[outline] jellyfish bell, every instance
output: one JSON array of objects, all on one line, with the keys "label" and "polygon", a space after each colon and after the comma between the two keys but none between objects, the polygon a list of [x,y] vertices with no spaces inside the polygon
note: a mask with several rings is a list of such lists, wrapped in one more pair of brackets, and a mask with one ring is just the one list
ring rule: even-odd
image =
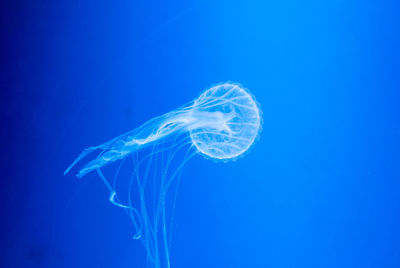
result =
[{"label": "jellyfish bell", "polygon": [[196,99],[194,103],[193,113],[197,120],[195,126],[190,128],[190,135],[192,143],[200,153],[206,156],[214,159],[225,160],[234,159],[246,152],[254,142],[260,131],[260,110],[255,100],[248,91],[237,84],[229,83],[224,83],[213,87],[207,90]]},{"label": "jellyfish bell", "polygon": [[[238,84],[230,83],[223,83],[212,87],[203,92],[199,97],[187,105],[158,117],[154,118],[137,128],[100,145],[86,148],[63,173],[66,174],[76,165],[96,150],[100,153],[80,168],[76,176],[80,178],[92,171],[96,171],[110,192],[109,200],[115,205],[125,210],[132,221],[134,226],[134,238],[141,241],[146,250],[149,262],[149,267],[170,267],[169,258],[169,237],[166,226],[171,223],[167,222],[166,196],[173,182],[177,181],[186,162],[190,160],[195,154],[200,154],[210,159],[228,161],[236,158],[244,154],[254,142],[260,132],[261,118],[261,112],[254,97],[245,89]],[[121,202],[116,190],[120,168],[129,155],[135,167],[128,180],[128,195],[126,203]],[[104,176],[101,170],[104,166],[122,159],[115,175],[111,181]],[[189,147],[183,155],[183,159],[174,166],[171,161],[177,157],[177,152],[185,147]],[[147,148],[152,148],[144,156],[139,153],[145,152]],[[147,197],[146,191],[150,191],[152,198]],[[145,171],[139,172],[145,162]],[[157,155],[161,155],[157,166]],[[152,183],[149,183],[149,177],[152,177]],[[132,195],[136,191],[136,200]],[[171,210],[173,215],[174,205]]]}]

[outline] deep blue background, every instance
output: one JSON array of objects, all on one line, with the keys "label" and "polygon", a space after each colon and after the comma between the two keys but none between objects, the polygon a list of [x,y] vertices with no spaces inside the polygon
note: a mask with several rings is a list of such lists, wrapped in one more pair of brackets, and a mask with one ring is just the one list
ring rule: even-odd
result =
[{"label": "deep blue background", "polygon": [[263,110],[264,125],[260,140],[244,158],[232,163],[215,163],[198,156],[187,165],[179,194],[172,255],[172,267],[400,267],[400,54],[400,21],[398,1],[182,1],[49,1],[13,1],[1,3],[0,14],[1,40],[0,44],[1,180],[0,267],[144,267],[144,252],[139,243],[131,239],[130,225],[126,216],[108,202],[106,189],[94,173],[80,181],[71,175],[63,177],[63,171],[83,147],[98,144],[138,126],[150,118],[171,110],[198,96],[203,89],[215,83],[229,80],[241,83],[255,95]]}]

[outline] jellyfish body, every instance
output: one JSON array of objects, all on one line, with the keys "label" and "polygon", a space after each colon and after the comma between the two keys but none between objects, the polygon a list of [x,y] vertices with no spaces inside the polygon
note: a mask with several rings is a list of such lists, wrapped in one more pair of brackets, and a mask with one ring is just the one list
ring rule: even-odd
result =
[{"label": "jellyfish body", "polygon": [[[236,158],[244,154],[254,142],[260,131],[261,119],[261,112],[253,96],[245,89],[238,84],[230,83],[222,83],[205,91],[196,99],[187,105],[151,120],[136,129],[115,138],[103,144],[85,149],[66,170],[64,174],[68,173],[72,168],[92,152],[99,151],[99,155],[81,167],[76,176],[80,178],[92,171],[96,171],[110,191],[110,201],[115,205],[123,208],[131,219],[134,227],[134,238],[139,239],[145,247],[148,257],[148,265],[155,268],[170,267],[170,258],[169,253],[170,247],[167,229],[166,202],[167,193],[173,182],[179,178],[183,167],[188,160],[197,153],[211,159],[228,161]],[[127,204],[120,201],[116,190],[119,170],[128,156],[132,156],[133,170],[129,179]],[[100,168],[121,159],[121,163],[112,181],[106,179]],[[172,169],[172,161],[181,149],[188,147],[181,161]],[[150,187],[149,178],[154,178],[151,186],[152,200],[147,196]],[[150,150],[143,156],[139,156],[141,151]],[[174,205],[174,201],[170,212],[173,216]],[[160,167],[160,172],[157,172],[157,162]]]}]

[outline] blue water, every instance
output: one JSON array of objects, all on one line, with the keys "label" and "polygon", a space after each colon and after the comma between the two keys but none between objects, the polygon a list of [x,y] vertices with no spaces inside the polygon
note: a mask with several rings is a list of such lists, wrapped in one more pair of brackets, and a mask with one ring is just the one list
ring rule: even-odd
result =
[{"label": "blue water", "polygon": [[152,1],[21,1],[2,2],[0,10],[1,36],[0,93],[2,169],[1,190],[0,267],[145,267],[145,252],[140,243],[132,239],[130,222],[123,212],[108,202],[108,192],[96,174],[90,174],[81,180],[71,175],[63,176],[64,170],[84,147],[100,144],[197,97],[203,89],[221,81],[236,81],[250,89],[263,109],[263,130],[259,140],[245,157],[230,163],[218,163],[196,156],[185,168],[177,202],[171,257],[172,267],[297,267],[400,267],[400,74],[400,18],[398,1]]}]

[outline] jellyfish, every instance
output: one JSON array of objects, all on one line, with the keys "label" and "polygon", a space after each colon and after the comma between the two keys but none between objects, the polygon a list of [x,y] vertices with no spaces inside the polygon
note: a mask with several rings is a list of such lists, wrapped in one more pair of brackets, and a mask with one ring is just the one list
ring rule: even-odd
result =
[{"label": "jellyfish", "polygon": [[[255,99],[248,91],[239,84],[228,82],[218,84],[204,91],[198,98],[179,108],[150,120],[139,127],[102,144],[84,149],[81,153],[65,171],[64,176],[75,166],[91,155],[93,157],[85,162],[75,175],[80,178],[95,170],[109,192],[109,201],[114,205],[123,209],[131,220],[133,231],[133,238],[140,241],[144,246],[147,257],[147,267],[158,268],[171,267],[170,262],[171,236],[177,193],[183,167],[194,155],[201,155],[208,159],[225,162],[239,158],[247,152],[259,135],[261,128],[261,111]],[[110,178],[103,174],[102,169],[113,163],[119,163],[116,170]],[[120,171],[130,161],[128,176],[121,178]],[[167,196],[172,201],[167,203]],[[124,188],[117,186],[123,184]],[[125,194],[121,197],[123,190]]]}]

